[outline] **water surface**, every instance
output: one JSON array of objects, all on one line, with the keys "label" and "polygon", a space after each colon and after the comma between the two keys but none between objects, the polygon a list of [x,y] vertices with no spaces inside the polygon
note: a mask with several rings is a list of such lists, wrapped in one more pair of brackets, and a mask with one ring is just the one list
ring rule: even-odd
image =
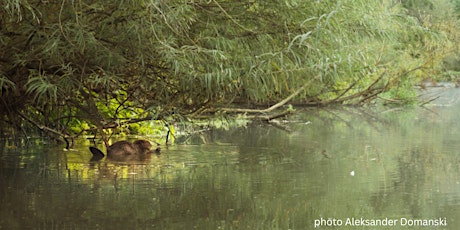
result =
[{"label": "water surface", "polygon": [[[21,149],[14,147],[21,145],[10,140],[2,140],[0,160],[0,228],[5,229],[315,229],[336,229],[456,229],[460,224],[460,127],[459,119],[460,107],[458,90],[452,89],[440,98],[422,107],[392,108],[388,107],[303,109],[296,115],[273,125],[253,124],[245,128],[212,131],[191,137],[183,143],[164,148],[160,156],[154,156],[147,162],[90,162],[89,142],[82,140],[74,150],[64,151],[61,146],[53,146],[38,142]],[[385,226],[389,222],[378,222],[376,226],[349,226],[352,218],[368,225],[384,220],[395,220],[394,226]],[[429,222],[440,226],[416,226]]]}]

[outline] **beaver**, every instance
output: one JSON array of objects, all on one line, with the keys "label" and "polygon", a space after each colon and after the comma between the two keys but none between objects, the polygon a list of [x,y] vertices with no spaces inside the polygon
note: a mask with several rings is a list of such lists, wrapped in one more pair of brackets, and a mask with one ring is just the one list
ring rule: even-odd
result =
[{"label": "beaver", "polygon": [[[146,140],[137,140],[132,143],[128,141],[120,141],[116,142],[108,147],[107,148],[107,159],[118,161],[143,161],[149,159],[152,152],[151,149],[152,146],[150,142]],[[93,156],[91,160],[94,161],[102,159],[104,157],[104,153],[99,149],[95,147],[89,147],[90,151],[92,152]],[[159,153],[160,148],[155,149],[155,153]]]}]

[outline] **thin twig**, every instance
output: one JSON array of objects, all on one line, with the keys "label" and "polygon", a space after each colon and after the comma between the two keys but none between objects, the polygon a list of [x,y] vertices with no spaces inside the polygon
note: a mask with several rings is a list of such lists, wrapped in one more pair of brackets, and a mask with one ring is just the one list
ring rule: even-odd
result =
[{"label": "thin twig", "polygon": [[426,101],[421,103],[420,106],[423,106],[439,98],[441,96],[437,96],[437,97],[432,98]]}]

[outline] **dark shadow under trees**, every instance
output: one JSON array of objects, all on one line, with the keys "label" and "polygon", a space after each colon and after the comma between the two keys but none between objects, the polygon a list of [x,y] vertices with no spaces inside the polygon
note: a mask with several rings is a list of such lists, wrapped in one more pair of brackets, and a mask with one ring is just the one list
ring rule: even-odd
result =
[{"label": "dark shadow under trees", "polygon": [[[67,147],[71,146],[71,140],[83,134],[98,133],[107,141],[104,130],[113,129],[140,122],[155,120],[205,117],[220,112],[228,114],[247,114],[249,118],[268,120],[293,112],[274,110],[286,104],[321,106],[332,104],[365,104],[380,98],[390,101],[406,102],[414,99],[413,88],[415,82],[442,74],[443,60],[457,50],[458,34],[455,13],[448,10],[443,18],[406,14],[404,6],[390,1],[293,2],[201,1],[117,1],[113,0],[95,1],[18,1],[6,0],[0,6],[0,130],[3,135],[14,136],[27,135],[38,131],[54,139],[67,141]],[[446,1],[442,7],[448,7],[450,3]]]}]

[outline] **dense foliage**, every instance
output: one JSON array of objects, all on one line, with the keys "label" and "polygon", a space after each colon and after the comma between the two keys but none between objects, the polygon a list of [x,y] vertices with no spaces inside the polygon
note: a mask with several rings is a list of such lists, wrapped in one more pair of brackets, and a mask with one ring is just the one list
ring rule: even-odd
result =
[{"label": "dense foliage", "polygon": [[412,100],[414,95],[413,86],[419,80],[443,76],[447,67],[456,65],[455,57],[459,40],[457,0],[435,0],[370,1],[362,0],[316,1],[287,0],[281,1],[237,1],[221,0],[199,1],[180,0],[162,1],[145,0],[55,1],[29,0],[4,0],[0,5],[0,84],[1,90],[0,118],[3,134],[13,134],[21,130],[27,133],[36,128],[58,137],[73,137],[85,131],[117,128],[142,121],[161,120],[172,116],[191,117],[232,105],[271,105],[291,95],[303,86],[302,91],[292,102],[310,105],[337,103],[363,104],[379,98],[394,102]]}]

